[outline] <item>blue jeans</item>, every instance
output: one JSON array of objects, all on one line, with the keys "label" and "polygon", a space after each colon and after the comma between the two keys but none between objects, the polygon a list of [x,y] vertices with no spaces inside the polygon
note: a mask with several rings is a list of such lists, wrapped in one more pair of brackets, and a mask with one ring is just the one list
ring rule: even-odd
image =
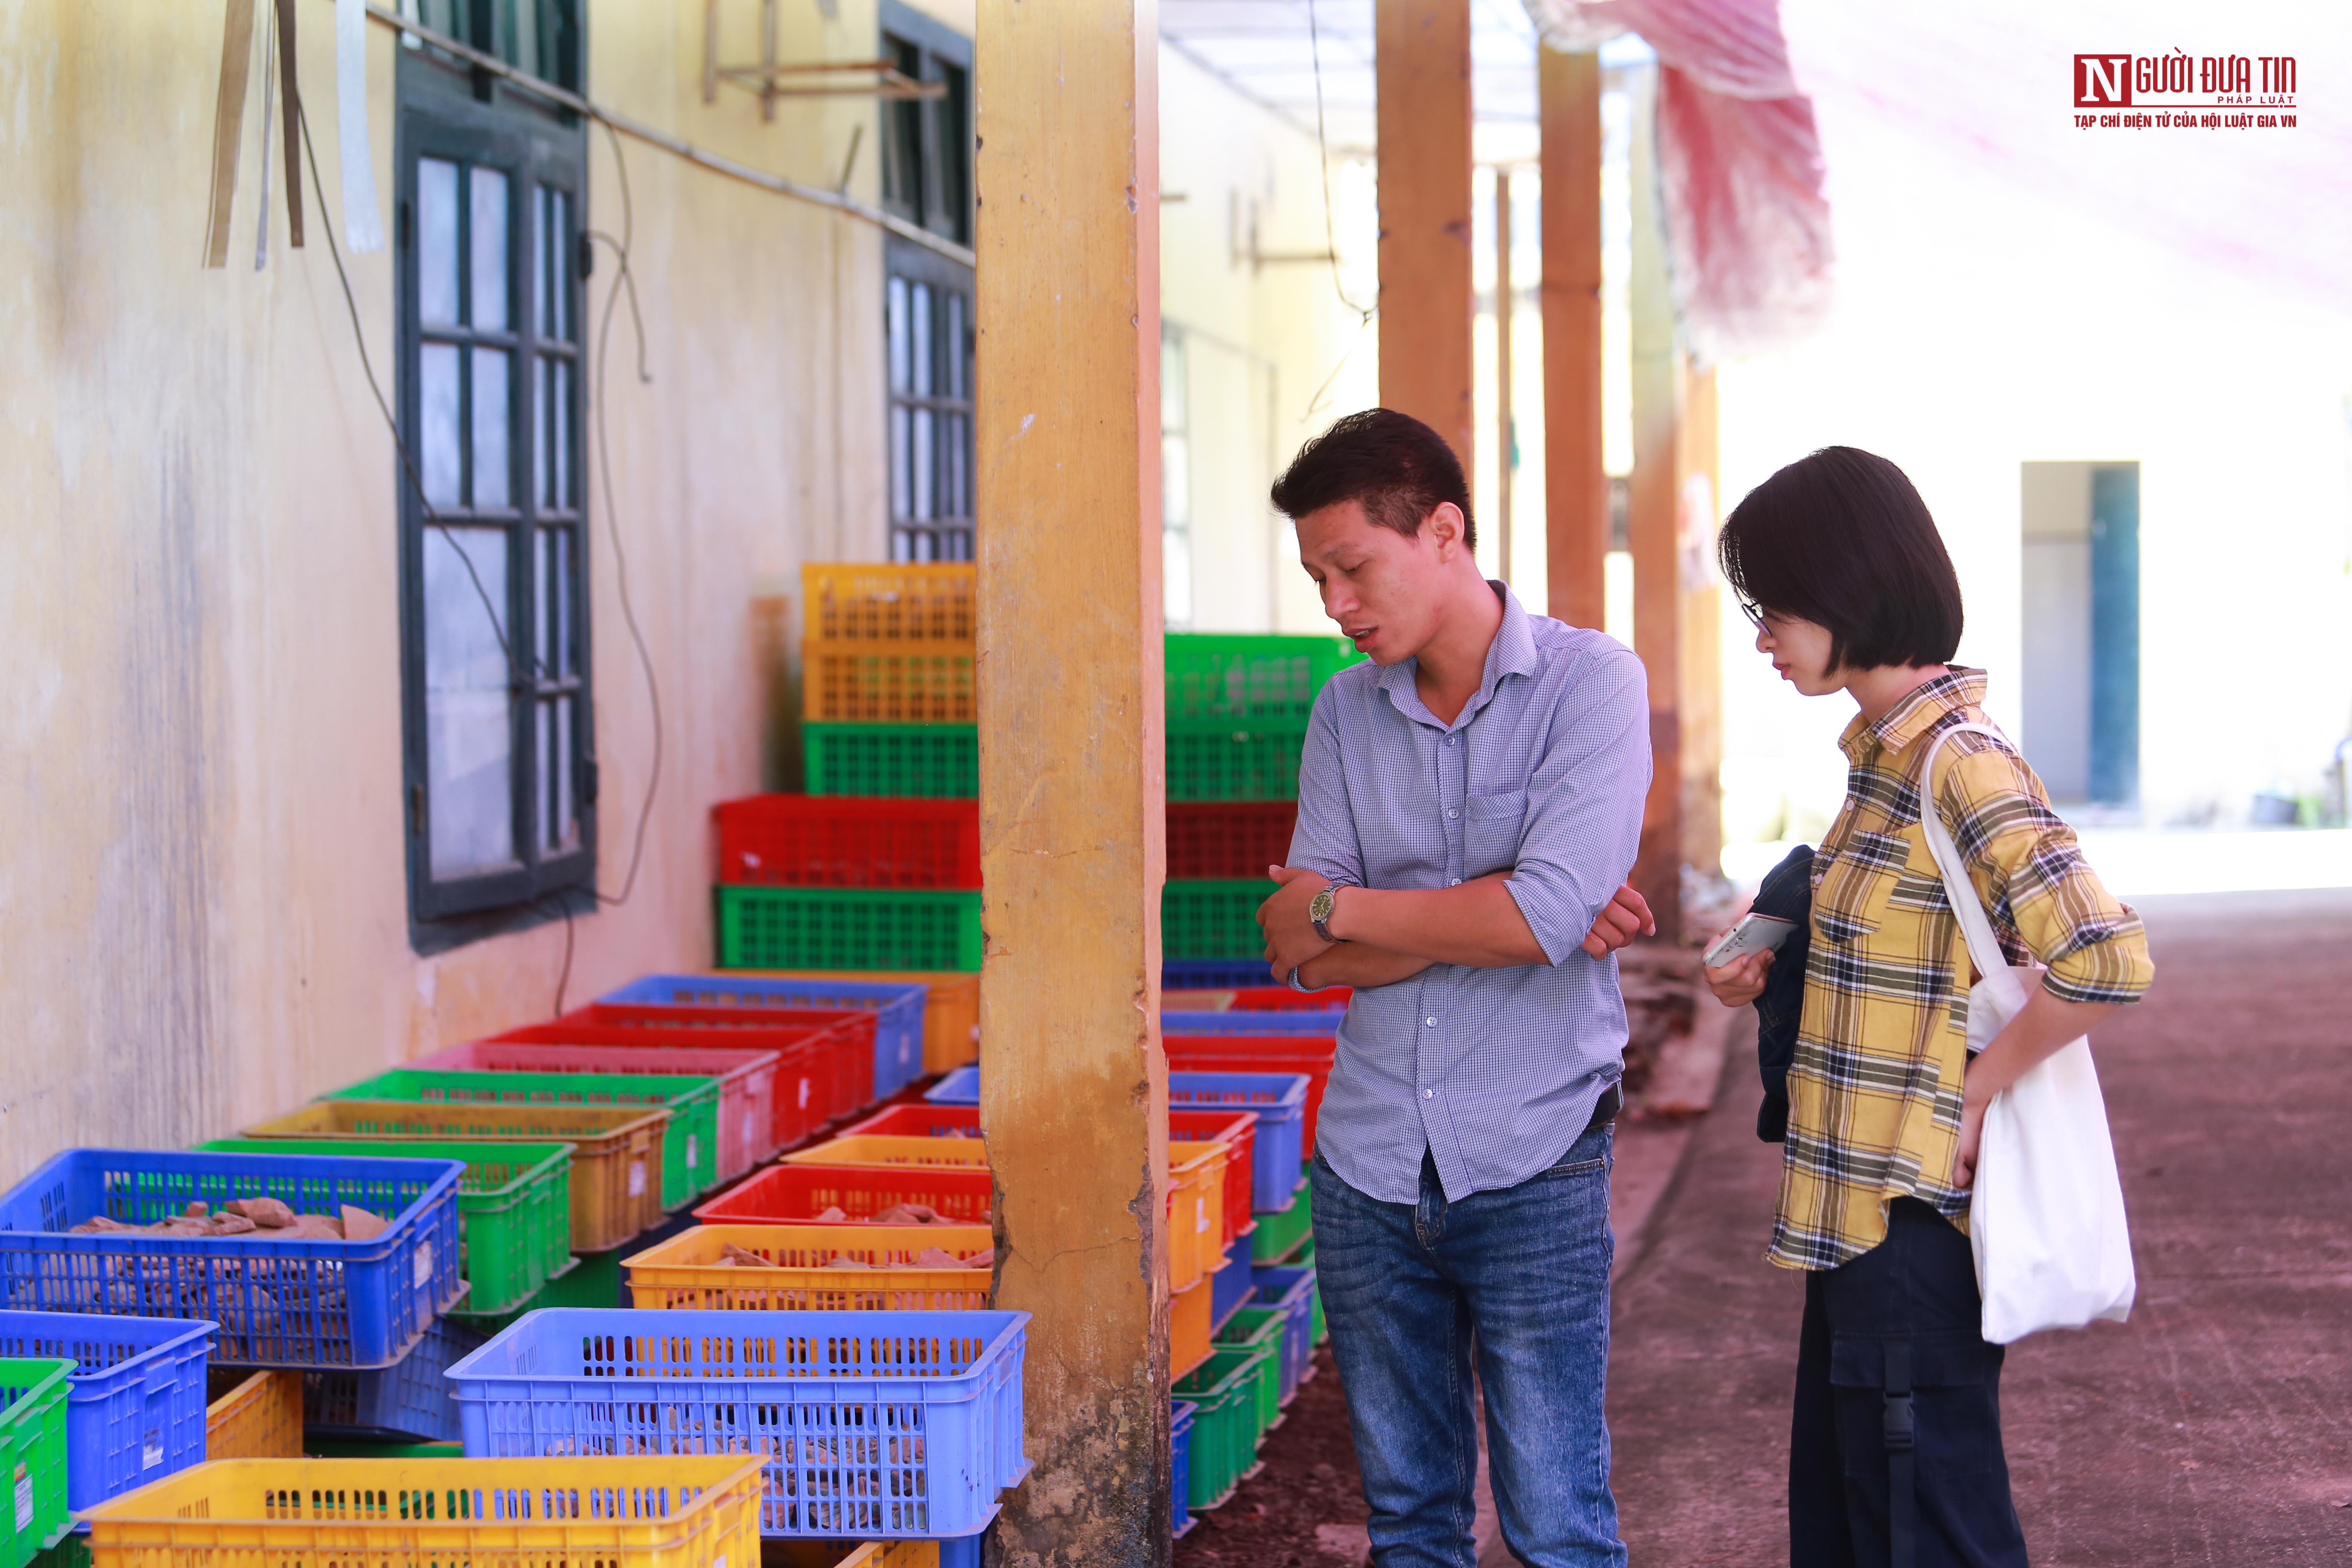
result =
[{"label": "blue jeans", "polygon": [[1472,1356],[1486,1405],[1489,1479],[1505,1542],[1520,1562],[1539,1568],[1622,1568],[1604,1409],[1612,1237],[1608,1219],[1612,1127],[1588,1130],[1554,1167],[1517,1186],[1449,1203],[1425,1154],[1417,1205],[1380,1203],[1349,1187],[1318,1155],[1312,1167],[1317,1274],[1369,1504],[1373,1561],[1382,1568],[1473,1568],[1476,1436]]}]

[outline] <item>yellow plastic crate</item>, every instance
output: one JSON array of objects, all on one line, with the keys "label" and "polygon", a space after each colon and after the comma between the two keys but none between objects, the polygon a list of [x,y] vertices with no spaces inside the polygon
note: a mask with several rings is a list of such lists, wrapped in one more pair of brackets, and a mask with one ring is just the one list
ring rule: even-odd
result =
[{"label": "yellow plastic crate", "polygon": [[976,636],[976,563],[919,564],[858,563],[805,563],[802,569],[806,614],[803,635],[807,641],[905,642],[972,642]]},{"label": "yellow plastic crate", "polygon": [[784,1155],[780,1163],[839,1166],[946,1166],[961,1168],[986,1167],[989,1163],[984,1139],[866,1134],[835,1138],[827,1142]]},{"label": "yellow plastic crate", "polygon": [[1171,1289],[1187,1290],[1223,1264],[1224,1251],[1232,1239],[1224,1235],[1223,1173],[1231,1151],[1226,1143],[1213,1142],[1171,1144],[1168,1250]]},{"label": "yellow plastic crate", "polygon": [[1170,1312],[1170,1373],[1171,1381],[1183,1376],[1206,1362],[1213,1351],[1212,1284],[1205,1277],[1192,1286],[1171,1295]]},{"label": "yellow plastic crate", "polygon": [[771,1540],[764,1542],[763,1568],[939,1568],[939,1544],[931,1541],[894,1541],[862,1543],[842,1555],[840,1547],[828,1542]]},{"label": "yellow plastic crate", "polygon": [[[833,1226],[766,1225],[698,1226],[624,1261],[635,1308],[754,1310],[972,1310],[992,1306],[992,1270],[917,1267],[911,1260],[925,1248],[937,1247],[960,1258],[993,1258],[994,1241],[989,1226]],[[726,1267],[718,1262],[730,1244],[778,1265],[772,1268]],[[868,1267],[856,1269],[825,1267],[835,1257],[848,1257]]]},{"label": "yellow plastic crate", "polygon": [[757,1456],[487,1459],[243,1459],[203,1464],[85,1510],[93,1568],[248,1568],[300,1563],[362,1564],[372,1568],[740,1568],[759,1563],[762,1460]]},{"label": "yellow plastic crate", "polygon": [[298,1458],[303,1456],[303,1373],[290,1369],[247,1370],[217,1368],[213,1375],[229,1386],[207,1405],[205,1457],[208,1459]]},{"label": "yellow plastic crate", "polygon": [[976,646],[969,641],[810,641],[803,643],[803,717],[807,721],[908,724],[969,724],[976,721]]}]

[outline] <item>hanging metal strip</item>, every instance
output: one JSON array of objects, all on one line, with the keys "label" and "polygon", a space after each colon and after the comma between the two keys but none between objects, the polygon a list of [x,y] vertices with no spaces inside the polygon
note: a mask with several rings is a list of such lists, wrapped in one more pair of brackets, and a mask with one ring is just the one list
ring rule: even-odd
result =
[{"label": "hanging metal strip", "polygon": [[219,79],[205,267],[215,269],[226,265],[252,47],[253,0],[226,0],[223,51]]},{"label": "hanging metal strip", "polygon": [[835,210],[967,267],[976,266],[976,253],[895,216],[822,187],[807,185],[726,158],[531,76],[491,56],[370,2],[366,12],[372,20],[442,50],[547,100],[612,127],[616,132],[663,150],[698,166],[783,196]]}]

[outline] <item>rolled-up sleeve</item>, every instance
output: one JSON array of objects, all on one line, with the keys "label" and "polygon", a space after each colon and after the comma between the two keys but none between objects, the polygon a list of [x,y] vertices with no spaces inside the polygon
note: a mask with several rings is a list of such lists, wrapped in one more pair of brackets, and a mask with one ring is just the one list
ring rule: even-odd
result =
[{"label": "rolled-up sleeve", "polygon": [[1613,646],[1586,654],[1587,666],[1564,690],[1541,758],[1529,779],[1527,816],[1517,858],[1507,885],[1549,963],[1556,965],[1578,952],[1600,911],[1627,878],[1638,852],[1643,805],[1652,773],[1645,670],[1633,653]]},{"label": "rolled-up sleeve", "polygon": [[1297,822],[1286,864],[1316,870],[1328,879],[1360,887],[1366,885],[1364,857],[1349,800],[1335,704],[1342,699],[1339,682],[1331,682],[1317,697],[1304,744],[1298,782]]},{"label": "rolled-up sleeve", "polygon": [[1951,742],[1954,750],[1968,747],[1937,784],[1938,804],[1997,929],[2006,926],[2024,948],[2047,967],[2043,986],[2053,995],[2069,1002],[2126,1004],[2139,1000],[2153,980],[2153,966],[2144,927],[2136,912],[2112,897],[2084,858],[2074,831],[2050,808],[2020,758],[1990,742],[1964,734]]}]

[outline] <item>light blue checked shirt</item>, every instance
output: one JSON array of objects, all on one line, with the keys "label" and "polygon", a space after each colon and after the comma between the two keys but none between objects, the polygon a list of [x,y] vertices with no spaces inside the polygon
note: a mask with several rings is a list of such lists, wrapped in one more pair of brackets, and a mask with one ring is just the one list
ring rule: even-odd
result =
[{"label": "light blue checked shirt", "polygon": [[1303,754],[1297,827],[1288,860],[1345,883],[1382,889],[1435,889],[1510,868],[1509,889],[1550,963],[1498,969],[1437,964],[1396,985],[1358,990],[1339,1032],[1337,1062],[1319,1111],[1319,1152],[1348,1184],[1384,1203],[1417,1203],[1423,1150],[1432,1153],[1448,1199],[1515,1185],[1556,1164],[1588,1123],[1601,1094],[1622,1075],[1627,1028],[1614,957],[1596,962],[1579,946],[1634,863],[1651,768],[1645,671],[1633,653],[1602,634],[1530,616],[1499,582],[1504,614],[1477,691],[1450,727],[1432,715],[1415,690],[1416,662],[1353,665],[1330,680],[1317,700]]}]

